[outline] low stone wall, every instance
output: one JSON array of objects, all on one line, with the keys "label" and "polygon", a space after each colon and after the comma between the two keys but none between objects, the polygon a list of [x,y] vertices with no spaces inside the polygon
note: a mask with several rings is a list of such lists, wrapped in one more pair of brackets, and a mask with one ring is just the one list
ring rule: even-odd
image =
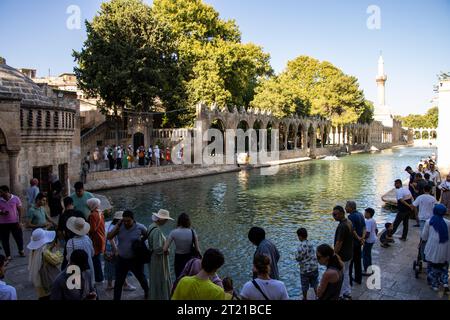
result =
[{"label": "low stone wall", "polygon": [[85,185],[86,190],[93,191],[111,189],[155,183],[167,181],[184,179],[230,172],[240,171],[240,168],[234,165],[215,166],[205,167],[198,165],[171,165],[169,166],[145,168],[137,168],[124,170],[108,171],[89,173],[87,177],[87,182]]}]

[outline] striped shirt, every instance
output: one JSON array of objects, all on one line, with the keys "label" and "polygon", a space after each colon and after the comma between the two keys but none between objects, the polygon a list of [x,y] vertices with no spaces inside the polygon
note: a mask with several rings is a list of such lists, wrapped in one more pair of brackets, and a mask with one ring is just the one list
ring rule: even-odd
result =
[{"label": "striped shirt", "polygon": [[94,281],[94,270],[92,258],[94,255],[94,251],[93,244],[90,238],[86,235],[82,236],[76,236],[73,238],[67,241],[66,246],[67,255],[66,253],[66,258],[70,263],[70,257],[73,251],[78,250],[82,250],[86,252],[88,256],[88,263],[91,271],[92,279],[93,283]]}]

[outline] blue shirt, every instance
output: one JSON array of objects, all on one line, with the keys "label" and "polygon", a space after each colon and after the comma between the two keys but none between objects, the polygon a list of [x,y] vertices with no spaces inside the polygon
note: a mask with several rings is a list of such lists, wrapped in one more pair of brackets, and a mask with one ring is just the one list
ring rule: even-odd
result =
[{"label": "blue shirt", "polygon": [[14,287],[7,285],[6,284],[6,283],[0,280],[0,301],[11,300],[17,300],[17,297],[16,290]]},{"label": "blue shirt", "polygon": [[360,212],[356,211],[350,214],[349,213],[348,219],[352,222],[353,226],[353,230],[356,231],[357,235],[362,238],[363,230],[365,227],[365,219],[363,215]]},{"label": "blue shirt", "polygon": [[270,259],[270,278],[278,280],[279,279],[279,275],[278,268],[277,264],[280,258],[280,256],[279,252],[276,247],[270,240],[265,239],[261,241],[256,250],[255,255],[259,254],[262,255],[268,256]]}]

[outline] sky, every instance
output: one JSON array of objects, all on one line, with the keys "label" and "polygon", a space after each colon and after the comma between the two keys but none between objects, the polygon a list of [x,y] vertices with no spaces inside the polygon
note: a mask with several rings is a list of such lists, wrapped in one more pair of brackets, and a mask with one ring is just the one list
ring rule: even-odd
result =
[{"label": "sky", "polygon": [[[437,82],[437,74],[441,71],[450,71],[450,0],[411,1],[397,0],[309,0],[204,0],[215,8],[223,19],[235,19],[242,33],[242,42],[252,42],[263,47],[264,51],[271,55],[271,64],[276,72],[281,72],[289,61],[301,55],[306,55],[331,62],[346,73],[357,77],[367,99],[377,102],[377,90],[375,80],[377,72],[377,61],[381,50],[385,61],[385,71],[388,77],[386,85],[386,102],[394,114],[424,113],[433,105],[431,101],[435,95],[432,88]],[[72,72],[75,63],[71,55],[73,50],[80,50],[86,38],[84,19],[90,20],[96,15],[102,1],[98,0],[0,0],[0,55],[6,58],[7,64],[17,68],[25,67],[37,69],[38,76],[56,75],[66,72]],[[81,28],[68,28],[67,23],[74,11],[66,12],[72,4],[80,8]],[[380,18],[368,26],[367,22],[373,22],[373,11],[368,12],[369,6],[378,6]],[[150,5],[152,0],[146,0]]]}]

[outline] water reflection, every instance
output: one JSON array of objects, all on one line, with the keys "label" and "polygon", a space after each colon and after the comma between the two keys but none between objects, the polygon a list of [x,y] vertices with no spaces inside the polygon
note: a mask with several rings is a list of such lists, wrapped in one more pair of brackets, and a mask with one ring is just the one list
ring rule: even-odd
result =
[{"label": "water reflection", "polygon": [[[131,208],[137,215],[137,219],[146,225],[150,223],[151,213],[162,207],[168,209],[175,218],[183,211],[191,215],[194,228],[198,231],[202,249],[213,247],[220,248],[225,253],[226,264],[221,270],[221,276],[232,276],[238,289],[251,277],[252,258],[255,248],[247,239],[247,233],[250,227],[257,225],[265,228],[268,237],[276,243],[282,255],[279,265],[281,278],[285,281],[290,295],[297,298],[300,294],[299,271],[293,256],[297,245],[296,230],[300,227],[306,227],[312,240],[317,244],[324,243],[332,244],[336,224],[331,215],[331,210],[335,204],[344,204],[348,200],[355,200],[361,210],[369,206],[374,208],[376,212],[375,218],[379,224],[393,220],[394,214],[389,209],[384,207],[380,198],[383,193],[390,189],[395,179],[407,177],[403,169],[408,165],[414,165],[422,158],[436,152],[431,149],[406,148],[372,154],[355,155],[342,158],[338,161],[315,161],[281,166],[279,172],[273,176],[261,176],[257,170],[226,174],[102,192],[111,198],[117,209]],[[175,227],[175,223],[165,225],[163,229],[167,233]]]}]

